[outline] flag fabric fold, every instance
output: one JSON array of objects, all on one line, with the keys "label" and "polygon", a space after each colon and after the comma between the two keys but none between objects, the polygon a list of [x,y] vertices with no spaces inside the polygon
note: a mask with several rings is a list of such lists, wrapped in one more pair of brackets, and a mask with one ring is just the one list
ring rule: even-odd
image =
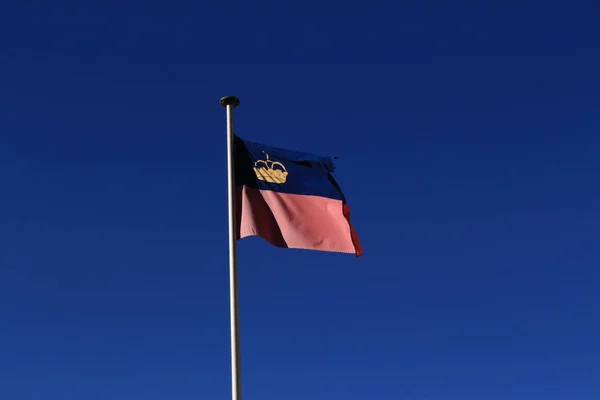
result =
[{"label": "flag fabric fold", "polygon": [[237,216],[237,239],[257,235],[276,247],[347,253],[361,256],[363,252],[360,242],[350,220],[350,209],[339,186],[331,174],[335,170],[334,157],[322,157],[317,155],[279,148],[248,141],[236,136],[234,145]]}]

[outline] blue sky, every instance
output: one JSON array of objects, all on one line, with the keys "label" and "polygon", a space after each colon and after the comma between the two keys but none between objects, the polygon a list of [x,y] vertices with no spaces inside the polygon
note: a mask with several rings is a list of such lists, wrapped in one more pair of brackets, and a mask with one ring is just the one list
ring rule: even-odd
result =
[{"label": "blue sky", "polygon": [[598,290],[600,255],[600,172],[598,8],[590,3],[508,2],[269,3],[231,2],[66,2],[6,2],[0,17],[0,399],[178,400],[230,398],[225,115],[217,100],[224,95],[237,94],[236,131],[242,137],[280,147],[339,157],[336,177],[348,199],[365,252],[363,257],[273,248],[257,237],[239,242],[243,390],[245,399],[566,400],[598,399],[600,395],[600,297]]}]

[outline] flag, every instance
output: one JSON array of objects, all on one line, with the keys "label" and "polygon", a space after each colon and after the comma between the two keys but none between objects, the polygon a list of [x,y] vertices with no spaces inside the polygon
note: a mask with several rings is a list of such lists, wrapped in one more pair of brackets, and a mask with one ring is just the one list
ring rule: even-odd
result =
[{"label": "flag", "polygon": [[325,157],[270,146],[248,141],[236,136],[234,148],[237,216],[237,239],[258,235],[276,247],[302,249],[355,254],[357,257],[363,254],[362,248],[357,235],[350,221],[350,209],[342,192],[332,175],[334,168],[333,157]]}]

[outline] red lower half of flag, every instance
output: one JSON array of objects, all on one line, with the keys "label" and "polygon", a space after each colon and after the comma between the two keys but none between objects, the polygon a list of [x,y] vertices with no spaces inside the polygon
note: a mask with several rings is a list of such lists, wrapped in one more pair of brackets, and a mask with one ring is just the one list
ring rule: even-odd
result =
[{"label": "red lower half of flag", "polygon": [[341,200],[317,196],[286,193],[251,188],[244,186],[237,188],[238,192],[237,204],[238,212],[238,239],[250,236],[259,236],[275,246],[285,248],[293,248],[333,252],[350,253],[358,256],[362,255],[362,249],[357,236],[350,222],[350,213],[348,205]]}]

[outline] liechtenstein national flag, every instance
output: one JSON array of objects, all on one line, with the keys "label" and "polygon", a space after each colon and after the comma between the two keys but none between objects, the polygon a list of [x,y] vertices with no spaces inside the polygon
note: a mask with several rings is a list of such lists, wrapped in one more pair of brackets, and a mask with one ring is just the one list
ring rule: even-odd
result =
[{"label": "liechtenstein national flag", "polygon": [[277,148],[244,140],[235,136],[235,168],[238,239],[250,236],[259,236],[276,247],[304,249],[355,254],[358,258],[363,253],[358,237],[350,221],[350,210],[342,192],[332,175],[334,169],[333,158]]}]

